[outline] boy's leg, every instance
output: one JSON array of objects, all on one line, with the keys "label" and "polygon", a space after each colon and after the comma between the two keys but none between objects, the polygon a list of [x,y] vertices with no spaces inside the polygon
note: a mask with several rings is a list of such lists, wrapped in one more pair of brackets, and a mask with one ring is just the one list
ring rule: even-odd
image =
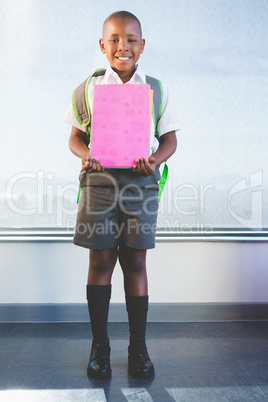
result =
[{"label": "boy's leg", "polygon": [[89,268],[88,275],[88,285],[107,285],[111,284],[111,279],[113,272],[117,259],[118,252],[116,247],[108,249],[100,250],[90,250]]},{"label": "boy's leg", "polygon": [[117,258],[117,249],[116,249],[98,250],[100,251],[90,250],[90,260],[87,289],[87,296],[90,319],[93,339],[88,368],[88,375],[96,377],[104,377],[109,376],[111,372],[110,363],[110,349],[107,331],[107,326],[109,306],[111,295],[111,278]]},{"label": "boy's leg", "polygon": [[154,373],[154,367],[149,356],[146,345],[146,329],[148,305],[148,291],[146,265],[146,250],[138,250],[125,246],[121,246],[119,250],[119,259],[124,275],[124,284],[126,296],[126,305],[129,321],[130,340],[129,349],[129,369],[131,374],[135,376],[142,377],[152,376]]},{"label": "boy's leg", "polygon": [[124,284],[125,294],[129,296],[147,296],[148,292],[147,274],[146,267],[146,256],[147,250],[140,250],[125,246],[120,246],[119,251],[119,260],[124,276]]}]

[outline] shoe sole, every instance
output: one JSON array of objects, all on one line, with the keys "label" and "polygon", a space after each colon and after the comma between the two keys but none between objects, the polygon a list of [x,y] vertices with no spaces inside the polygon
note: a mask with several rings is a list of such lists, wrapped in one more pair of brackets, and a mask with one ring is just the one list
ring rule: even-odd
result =
[{"label": "shoe sole", "polygon": [[132,377],[139,378],[150,378],[154,377],[155,373],[155,372],[144,373],[140,373],[132,370],[132,369],[129,368],[129,373]]},{"label": "shoe sole", "polygon": [[87,373],[88,377],[94,378],[103,379],[111,377],[112,370],[102,373],[95,372],[93,371],[87,370]]}]

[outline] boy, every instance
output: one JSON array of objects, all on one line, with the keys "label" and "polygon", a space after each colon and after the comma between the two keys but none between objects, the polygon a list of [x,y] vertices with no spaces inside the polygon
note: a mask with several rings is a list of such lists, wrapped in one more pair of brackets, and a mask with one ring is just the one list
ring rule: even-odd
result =
[{"label": "boy", "polygon": [[[100,378],[108,377],[111,373],[110,360],[110,347],[107,332],[107,323],[109,304],[111,293],[111,277],[118,258],[123,273],[130,334],[130,343],[128,349],[128,365],[130,373],[137,377],[146,377],[154,375],[154,367],[150,359],[145,342],[145,338],[148,304],[148,293],[146,263],[146,250],[155,247],[155,232],[158,203],[157,197],[159,174],[159,165],[175,152],[177,145],[175,131],[179,128],[168,103],[167,92],[164,90],[162,111],[157,127],[160,138],[160,144],[153,134],[156,128],[152,127],[151,138],[151,154],[149,158],[138,158],[132,169],[105,169],[98,159],[91,159],[86,141],[85,128],[79,125],[71,105],[63,118],[72,125],[69,145],[72,152],[82,160],[82,170],[80,175],[81,197],[78,208],[77,222],[74,243],[90,249],[87,296],[93,339],[87,372],[89,376]],[[132,14],[123,10],[110,15],[103,24],[103,36],[99,41],[101,52],[105,54],[110,64],[104,75],[92,78],[88,87],[89,106],[92,111],[93,85],[120,84],[145,84],[145,75],[137,63],[146,43],[142,36],[140,21]]]}]

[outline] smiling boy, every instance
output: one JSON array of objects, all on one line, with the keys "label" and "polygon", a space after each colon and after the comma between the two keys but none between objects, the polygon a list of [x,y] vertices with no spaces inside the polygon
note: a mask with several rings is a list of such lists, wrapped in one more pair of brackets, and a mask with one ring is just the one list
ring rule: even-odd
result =
[{"label": "smiling boy", "polygon": [[129,81],[135,72],[136,68],[136,64],[140,56],[143,52],[145,44],[145,40],[142,37],[141,27],[139,21],[136,19],[125,18],[122,25],[122,19],[116,18],[112,15],[106,19],[103,25],[103,38],[101,38],[99,42],[102,53],[106,55],[111,67],[118,75],[123,83],[125,83]]},{"label": "smiling boy", "polygon": [[[110,358],[110,345],[107,330],[108,311],[111,294],[111,280],[115,265],[118,259],[123,272],[125,296],[129,322],[130,340],[128,351],[128,362],[129,372],[135,377],[146,377],[154,375],[154,367],[148,353],[145,340],[148,303],[148,289],[146,265],[146,251],[155,246],[155,233],[158,205],[158,195],[159,165],[170,157],[175,152],[177,143],[175,132],[178,128],[176,117],[172,110],[165,86],[163,90],[162,111],[156,127],[152,124],[150,136],[150,158],[138,158],[132,169],[105,169],[98,159],[91,159],[86,138],[86,129],[78,121],[71,105],[63,118],[72,125],[69,145],[72,152],[82,160],[82,170],[80,175],[81,195],[78,210],[74,244],[90,249],[87,289],[87,298],[93,338],[89,362],[87,371],[89,376],[100,378],[111,376]],[[105,73],[92,76],[88,86],[88,100],[91,111],[93,106],[93,93],[95,85],[123,84],[127,85],[146,84],[146,76],[137,63],[145,48],[145,41],[142,37],[141,25],[137,17],[125,10],[110,15],[103,24],[103,35],[99,42],[102,53],[106,55],[110,65]],[[100,226],[107,229],[100,232],[92,230],[88,234],[84,229],[88,227],[92,228]],[[115,195],[124,193],[124,199],[115,200]],[[120,228],[118,236],[114,234],[114,227]],[[157,130],[160,141],[154,136]]]}]

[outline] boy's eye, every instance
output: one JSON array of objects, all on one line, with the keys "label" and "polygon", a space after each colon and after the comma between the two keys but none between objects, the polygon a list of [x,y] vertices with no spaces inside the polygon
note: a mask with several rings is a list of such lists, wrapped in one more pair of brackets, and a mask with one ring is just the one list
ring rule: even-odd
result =
[{"label": "boy's eye", "polygon": [[[119,41],[119,39],[117,38],[113,39],[111,39],[111,43],[118,43]],[[128,39],[128,42],[131,43],[136,42],[136,39]]]}]

